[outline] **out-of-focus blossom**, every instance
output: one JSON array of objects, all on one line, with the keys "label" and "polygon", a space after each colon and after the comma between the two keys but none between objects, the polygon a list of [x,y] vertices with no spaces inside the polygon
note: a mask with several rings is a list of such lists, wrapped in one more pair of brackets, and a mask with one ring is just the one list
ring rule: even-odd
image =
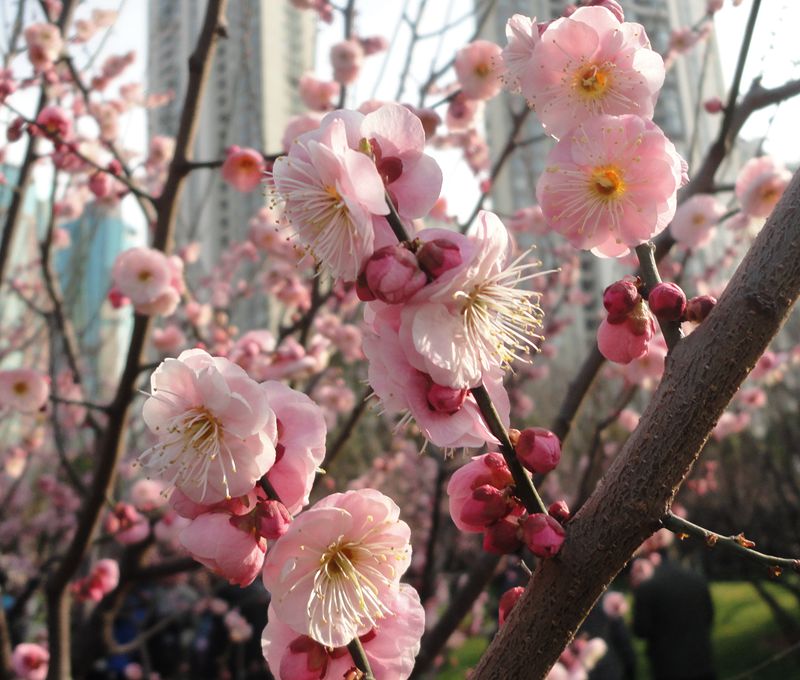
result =
[{"label": "out-of-focus blossom", "polygon": [[500,92],[502,85],[500,74],[502,70],[501,49],[498,45],[486,40],[476,40],[461,48],[456,54],[454,66],[462,92],[467,99],[485,100],[490,99]]},{"label": "out-of-focus blossom", "polygon": [[33,369],[20,368],[0,371],[0,406],[25,413],[33,413],[44,407],[50,395],[50,386],[44,375]]},{"label": "out-of-focus blossom", "polygon": [[782,165],[769,156],[750,159],[742,168],[737,176],[735,187],[735,194],[744,212],[753,217],[765,218],[770,214],[791,180],[791,173]]}]

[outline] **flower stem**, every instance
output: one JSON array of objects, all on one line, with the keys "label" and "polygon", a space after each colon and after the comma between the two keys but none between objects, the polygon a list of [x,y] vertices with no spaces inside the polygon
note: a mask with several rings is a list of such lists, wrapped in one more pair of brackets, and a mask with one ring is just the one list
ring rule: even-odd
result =
[{"label": "flower stem", "polygon": [[529,513],[533,514],[540,513],[548,514],[547,508],[538,493],[530,477],[517,458],[514,447],[510,440],[508,433],[502,423],[489,394],[484,385],[479,385],[471,390],[481,413],[491,432],[501,444],[501,452],[508,466],[515,481],[515,491]]},{"label": "flower stem", "polygon": [[364,649],[359,638],[355,637],[347,646],[348,650],[357,668],[364,673],[364,680],[376,680],[371,670],[369,662]]},{"label": "flower stem", "polygon": [[[636,247],[635,251],[639,260],[640,266],[639,272],[645,284],[648,293],[656,286],[662,282],[658,272],[654,254],[655,248],[653,242],[647,242]],[[678,321],[659,321],[662,333],[670,351],[683,336]]]},{"label": "flower stem", "polygon": [[411,240],[392,201],[387,193],[386,202],[390,212],[385,216],[393,232],[400,243],[408,242]]}]

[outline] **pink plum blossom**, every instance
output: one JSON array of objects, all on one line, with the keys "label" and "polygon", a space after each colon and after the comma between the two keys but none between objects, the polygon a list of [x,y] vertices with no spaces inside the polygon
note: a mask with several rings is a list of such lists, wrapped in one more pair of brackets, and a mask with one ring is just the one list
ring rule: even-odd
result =
[{"label": "pink plum blossom", "polygon": [[507,21],[505,31],[508,44],[502,51],[502,60],[504,68],[502,79],[511,92],[531,92],[534,80],[534,63],[533,58],[534,50],[540,39],[540,30],[535,18],[530,18],[520,14],[515,14]]},{"label": "pink plum blossom", "polygon": [[322,114],[315,112],[308,113],[292,117],[288,121],[281,140],[281,146],[283,150],[288,152],[294,142],[302,135],[308,132],[318,129],[322,118]]},{"label": "pink plum blossom", "polygon": [[50,386],[46,378],[40,373],[32,369],[21,368],[21,369],[0,370],[0,407],[8,408],[25,413],[33,413],[44,407],[50,395]]},{"label": "pink plum blossom", "polygon": [[670,232],[675,240],[685,247],[695,249],[708,244],[715,234],[717,223],[725,212],[725,208],[713,195],[705,194],[696,194],[678,206],[670,227]]},{"label": "pink plum blossom", "polygon": [[71,590],[76,599],[98,602],[107,594],[116,588],[119,582],[119,565],[115,560],[106,558],[98,561],[93,568],[90,574],[85,578],[71,584]]},{"label": "pink plum blossom", "polygon": [[[364,352],[369,361],[368,379],[384,410],[389,414],[406,413],[412,417],[426,438],[437,446],[447,449],[477,447],[496,441],[487,428],[474,399],[462,388],[454,389],[435,383],[429,375],[413,365],[405,352],[412,350],[401,342],[399,335],[400,312],[398,308],[386,308],[377,312],[372,324],[372,328],[363,339]],[[504,423],[508,425],[510,407],[508,397],[502,385],[502,371],[497,369],[481,376]],[[458,400],[445,405],[443,395],[433,393],[437,390],[458,393]],[[424,361],[418,354],[414,360],[418,364]]]},{"label": "pink plum blossom", "polygon": [[48,672],[49,658],[50,656],[48,651],[40,645],[32,643],[21,643],[14,647],[11,660],[11,666],[14,672],[23,680],[45,680]]},{"label": "pink plum blossom", "polygon": [[753,217],[765,218],[770,214],[788,185],[792,174],[784,167],[769,156],[750,159],[742,168],[737,176],[735,187],[735,194],[742,208],[743,212]]},{"label": "pink plum blossom", "polygon": [[486,40],[475,40],[459,50],[456,54],[454,66],[461,87],[461,91],[467,99],[487,100],[499,93],[502,88],[502,83],[499,76],[502,68],[501,54],[502,50],[498,45]]},{"label": "pink plum blossom", "polygon": [[36,124],[33,129],[48,137],[62,141],[67,140],[70,136],[72,124],[66,112],[61,107],[52,105],[43,108],[36,119]]},{"label": "pink plum blossom", "polygon": [[488,486],[505,494],[507,508],[497,519],[505,516],[513,510],[513,504],[510,497],[510,487],[514,484],[512,475],[500,453],[493,452],[474,457],[467,463],[454,472],[448,483],[447,490],[449,501],[449,511],[454,523],[463,532],[479,533],[486,530],[487,523],[483,521],[475,521],[474,505],[479,502],[488,500],[485,494],[476,499],[475,492]]},{"label": "pink plum blossom", "polygon": [[241,148],[235,145],[227,148],[226,157],[221,169],[222,178],[236,190],[242,192],[250,192],[257,188],[264,179],[265,167],[263,156],[258,151],[248,148]]},{"label": "pink plum blossom", "polygon": [[151,395],[142,408],[144,421],[159,441],[141,455],[139,461],[148,473],[179,489],[197,503],[211,503],[247,493],[274,463],[277,430],[274,412],[269,407],[266,396],[258,384],[250,378],[242,368],[224,358],[211,356],[201,349],[183,351],[177,359],[166,359],[151,376]]},{"label": "pink plum blossom", "polygon": [[330,53],[330,58],[333,71],[334,80],[343,85],[347,85],[353,83],[359,75],[364,54],[363,46],[356,40],[352,39],[340,42],[332,46]]},{"label": "pink plum blossom", "polygon": [[105,530],[119,543],[123,545],[132,545],[143,541],[150,534],[150,528],[146,517],[139,513],[133,505],[121,502],[115,505],[112,511],[108,514],[104,523]]},{"label": "pink plum blossom", "polygon": [[181,543],[193,558],[207,567],[216,574],[226,579],[232,584],[244,587],[253,582],[262,568],[267,542],[255,533],[236,526],[232,519],[232,515],[225,512],[207,512],[191,520],[191,524],[182,530],[179,537]]},{"label": "pink plum blossom", "polygon": [[524,233],[528,233],[536,235],[543,235],[547,233],[548,229],[547,224],[540,206],[536,205],[517,210],[509,221],[508,226],[510,230],[516,234]]},{"label": "pink plum blossom", "polygon": [[177,258],[171,258],[156,249],[141,247],[129,249],[118,255],[112,268],[112,280],[117,291],[132,302],[137,313],[169,315],[173,313],[178,304],[183,286],[182,262]]},{"label": "pink plum blossom", "polygon": [[475,231],[469,240],[444,230],[426,230],[418,235],[423,241],[441,238],[453,241],[463,253],[460,264],[447,271],[417,293],[402,309],[399,335],[409,362],[417,369],[429,375],[436,384],[461,389],[475,387],[493,369],[507,366],[515,359],[525,360],[530,351],[536,349],[537,330],[541,325],[542,312],[537,303],[537,293],[516,286],[531,277],[530,270],[535,265],[522,262],[522,257],[512,261],[509,235],[499,218],[492,213],[480,211]]},{"label": "pink plum blossom", "polygon": [[409,526],[399,519],[399,508],[391,499],[372,488],[329,495],[295,518],[286,534],[277,541],[266,556],[263,574],[264,584],[271,593],[275,616],[300,635],[306,635],[326,647],[340,647],[382,625],[388,616],[400,613],[395,609],[400,588],[399,580],[410,564],[411,555]]},{"label": "pink plum blossom", "polygon": [[28,57],[37,72],[47,70],[58,58],[64,44],[58,28],[55,24],[45,23],[35,23],[27,26],[24,31],[24,35],[28,49]]},{"label": "pink plum blossom", "polygon": [[341,85],[337,82],[322,81],[316,78],[311,74],[304,74],[299,81],[299,93],[301,98],[307,107],[314,111],[327,111],[333,108],[331,100],[339,96]]},{"label": "pink plum blossom", "polygon": [[[393,613],[381,620],[378,626],[361,636],[361,642],[375,677],[390,680],[405,680],[411,673],[425,626],[425,613],[415,589],[407,584],[401,584],[393,605]],[[262,637],[262,647],[265,658],[277,680],[338,680],[344,677],[354,664],[349,652],[345,647],[327,648],[307,636],[298,636],[297,632],[280,620],[273,606],[269,607],[268,622]]]},{"label": "pink plum blossom", "polygon": [[651,47],[644,29],[640,24],[621,21],[605,7],[581,7],[569,17],[556,20],[547,27],[536,46],[528,70],[530,78],[521,92],[534,108],[547,131],[560,138],[588,119],[599,114],[632,114],[647,119],[652,118],[656,98],[666,76],[662,59]]},{"label": "pink plum blossom", "polygon": [[323,412],[317,404],[304,394],[275,381],[262,382],[262,388],[277,419],[276,461],[268,473],[268,479],[291,514],[297,513],[308,503],[310,491],[318,468],[324,460],[327,429]]},{"label": "pink plum blossom", "polygon": [[472,127],[478,113],[484,106],[482,101],[468,98],[460,91],[449,103],[445,121],[449,130],[454,132],[465,131]]},{"label": "pink plum blossom", "polygon": [[629,248],[645,242],[665,228],[675,214],[677,190],[681,183],[681,159],[674,146],[657,126],[650,121],[633,115],[615,116],[602,115],[588,119],[558,142],[548,155],[548,164],[537,184],[537,197],[550,228],[564,236],[577,248],[594,250],[599,254],[616,257],[627,253]]},{"label": "pink plum blossom", "polygon": [[277,191],[285,202],[285,212],[293,227],[301,244],[336,277],[352,281],[357,277],[364,259],[372,253],[374,241],[372,215],[383,215],[388,213],[382,180],[371,159],[349,147],[345,121],[336,114],[330,114],[324,118],[320,130],[300,136],[291,147],[289,155],[278,158],[274,165],[273,178]]}]

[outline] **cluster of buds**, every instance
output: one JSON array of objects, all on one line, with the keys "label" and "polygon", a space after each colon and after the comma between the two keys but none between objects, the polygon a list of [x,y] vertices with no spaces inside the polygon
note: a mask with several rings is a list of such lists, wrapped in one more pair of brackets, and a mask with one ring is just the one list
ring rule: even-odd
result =
[{"label": "cluster of buds", "polygon": [[[450,503],[450,512],[454,522],[459,529],[467,533],[484,533],[483,549],[497,554],[514,553],[524,546],[539,557],[551,557],[557,554],[565,538],[565,532],[558,520],[567,520],[570,514],[564,501],[552,504],[550,514],[540,513],[529,514],[515,495],[513,477],[501,453],[492,452],[474,458],[454,473],[447,487]],[[560,447],[557,437],[548,431],[539,428],[514,433],[514,438],[520,442],[517,447],[523,465],[535,472],[546,472],[552,470],[560,458]]]},{"label": "cluster of buds", "polygon": [[716,299],[708,295],[695,297],[687,301],[686,295],[676,283],[662,282],[653,287],[645,300],[640,292],[642,284],[639,280],[623,279],[612,284],[604,290],[603,303],[608,315],[601,323],[597,335],[598,348],[605,358],[616,363],[627,364],[646,355],[651,341],[657,329],[656,319],[662,323],[687,321],[699,323],[706,318],[716,303]]}]

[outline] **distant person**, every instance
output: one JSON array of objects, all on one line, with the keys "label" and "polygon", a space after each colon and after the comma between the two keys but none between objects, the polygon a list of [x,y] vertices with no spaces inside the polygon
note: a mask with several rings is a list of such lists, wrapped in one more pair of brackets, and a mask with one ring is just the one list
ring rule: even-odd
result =
[{"label": "distant person", "polygon": [[624,596],[619,592],[608,591],[601,600],[590,612],[581,627],[579,632],[592,638],[597,637],[603,639],[607,646],[607,650],[588,675],[589,680],[636,680],[636,658],[630,635],[623,617],[628,608]]},{"label": "distant person", "polygon": [[677,563],[665,558],[655,570],[652,577],[642,582],[634,591],[633,631],[636,635],[645,639],[647,643],[647,652],[654,680],[715,680],[711,641],[711,632],[713,617],[713,606],[708,585],[704,577],[683,567]]}]

